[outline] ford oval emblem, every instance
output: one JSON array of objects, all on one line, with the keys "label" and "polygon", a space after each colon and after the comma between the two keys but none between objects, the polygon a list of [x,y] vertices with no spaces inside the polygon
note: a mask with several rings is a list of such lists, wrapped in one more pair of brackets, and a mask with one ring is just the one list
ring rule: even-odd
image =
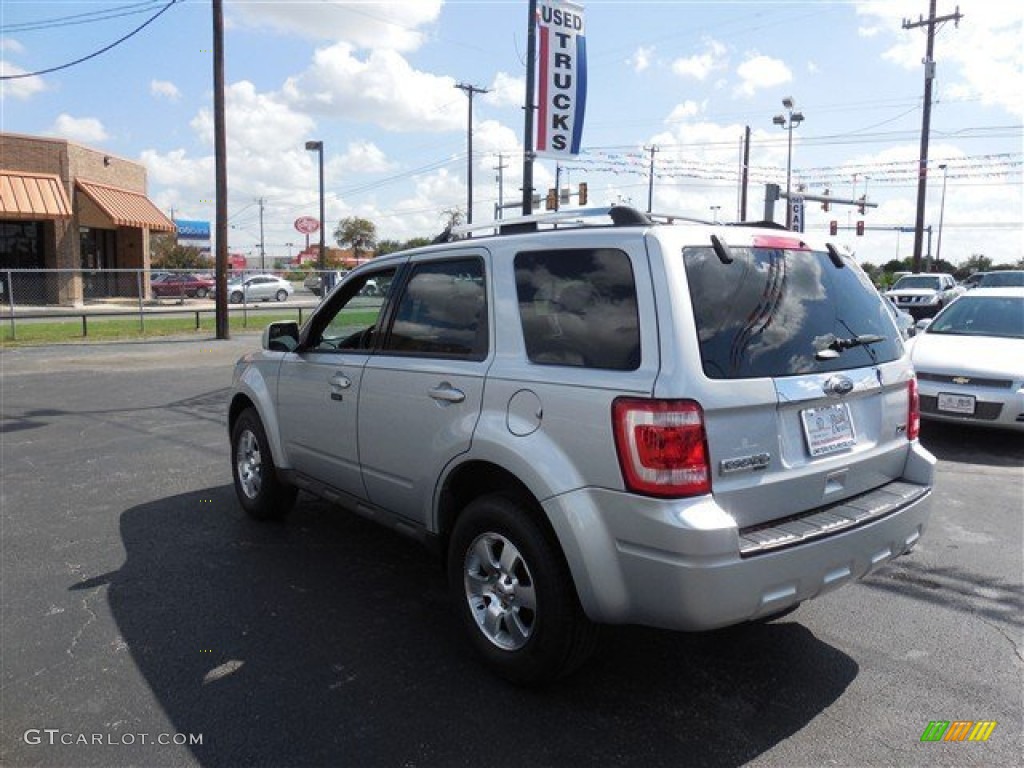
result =
[{"label": "ford oval emblem", "polygon": [[854,386],[852,380],[845,376],[839,375],[828,377],[823,386],[823,390],[827,395],[840,397],[848,394],[853,390]]}]

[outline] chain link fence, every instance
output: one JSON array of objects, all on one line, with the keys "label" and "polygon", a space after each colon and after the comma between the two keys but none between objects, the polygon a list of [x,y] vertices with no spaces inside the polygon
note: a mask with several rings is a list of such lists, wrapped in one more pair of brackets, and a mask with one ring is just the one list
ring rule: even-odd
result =
[{"label": "chain link fence", "polygon": [[[216,280],[213,273],[193,270],[87,269],[72,270],[50,269],[0,269],[0,318],[9,329],[11,338],[17,338],[17,325],[22,322],[81,318],[84,334],[89,318],[137,315],[143,330],[146,316],[165,314],[195,314],[197,328],[201,315],[213,315],[215,311]],[[341,272],[312,270],[292,271],[232,270],[228,276],[228,295],[229,311],[242,314],[243,327],[248,324],[248,313],[257,304],[297,310],[301,322],[303,309],[312,309],[341,278]]]}]

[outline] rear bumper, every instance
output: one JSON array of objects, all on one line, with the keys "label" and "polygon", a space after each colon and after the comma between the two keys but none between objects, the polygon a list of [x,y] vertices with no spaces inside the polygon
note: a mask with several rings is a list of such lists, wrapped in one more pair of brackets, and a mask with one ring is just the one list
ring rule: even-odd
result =
[{"label": "rear bumper", "polygon": [[934,458],[915,443],[906,477],[885,487],[901,498],[880,516],[794,541],[751,550],[749,532],[740,532],[732,518],[709,497],[679,502],[649,499],[603,489],[585,489],[550,500],[544,505],[564,548],[585,611],[592,620],[605,623],[633,623],[679,630],[706,630],[769,615],[859,579],[883,563],[911,549],[922,534],[929,515]]}]

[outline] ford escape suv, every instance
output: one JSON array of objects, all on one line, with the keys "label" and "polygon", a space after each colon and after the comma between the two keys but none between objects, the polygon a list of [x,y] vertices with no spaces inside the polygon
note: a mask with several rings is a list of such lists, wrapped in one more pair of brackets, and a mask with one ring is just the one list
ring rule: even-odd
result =
[{"label": "ford escape suv", "polygon": [[[632,623],[677,630],[705,630],[774,616],[855,579],[913,547],[927,522],[935,460],[918,442],[919,408],[915,377],[891,314],[860,267],[830,244],[780,229],[685,223],[615,207],[526,218],[441,238],[433,245],[380,258],[353,271],[303,324],[278,322],[264,330],[262,348],[237,361],[229,409],[232,471],[240,505],[255,519],[282,518],[301,488],[407,533],[434,549],[445,565],[455,606],[472,646],[497,673],[519,683],[538,683],[572,671],[592,652],[597,625]],[[379,289],[373,297],[362,290],[371,280]]]}]

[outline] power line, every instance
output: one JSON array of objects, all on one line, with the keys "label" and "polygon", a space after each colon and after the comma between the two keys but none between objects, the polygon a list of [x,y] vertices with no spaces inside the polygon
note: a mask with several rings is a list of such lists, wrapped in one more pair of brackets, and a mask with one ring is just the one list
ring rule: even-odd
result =
[{"label": "power line", "polygon": [[170,0],[167,4],[146,21],[129,33],[110,44],[92,53],[67,63],[37,71],[0,76],[0,80],[11,80],[39,76],[66,69],[97,57],[119,45],[137,34],[164,13],[180,0]]},{"label": "power line", "polygon": [[145,0],[145,1],[117,8],[94,11],[66,16],[4,25],[0,25],[0,34],[6,35],[10,34],[52,29],[62,27],[93,23],[147,12],[160,4],[160,0]]}]

